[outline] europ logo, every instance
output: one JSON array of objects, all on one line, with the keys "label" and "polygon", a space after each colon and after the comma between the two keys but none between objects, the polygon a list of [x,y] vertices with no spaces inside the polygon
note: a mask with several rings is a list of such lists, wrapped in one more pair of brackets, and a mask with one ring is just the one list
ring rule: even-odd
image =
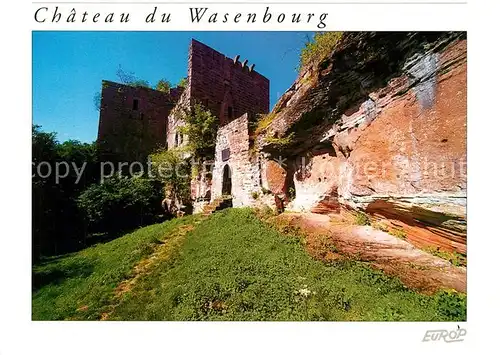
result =
[{"label": "europ logo", "polygon": [[466,329],[461,329],[458,325],[458,329],[450,331],[444,330],[429,330],[426,332],[422,341],[425,342],[434,341],[438,341],[442,340],[447,343],[463,341],[465,336],[467,332]]}]

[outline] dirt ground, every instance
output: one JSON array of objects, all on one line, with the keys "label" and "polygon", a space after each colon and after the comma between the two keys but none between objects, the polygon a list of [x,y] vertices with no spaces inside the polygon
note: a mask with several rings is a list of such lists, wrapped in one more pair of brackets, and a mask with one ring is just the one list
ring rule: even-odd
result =
[{"label": "dirt ground", "polygon": [[312,256],[325,261],[333,261],[337,259],[347,257],[369,263],[387,273],[398,277],[408,286],[425,293],[432,293],[440,289],[454,289],[460,292],[466,292],[466,268],[456,266],[445,260],[417,248],[408,242],[388,233],[369,226],[358,226],[341,216],[309,213],[285,213],[276,217],[276,221],[300,228],[306,234],[306,248]]}]

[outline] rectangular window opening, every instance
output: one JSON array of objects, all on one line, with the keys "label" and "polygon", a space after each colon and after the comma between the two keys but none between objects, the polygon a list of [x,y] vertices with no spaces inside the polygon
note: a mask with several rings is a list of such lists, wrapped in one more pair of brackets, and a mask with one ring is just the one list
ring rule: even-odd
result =
[{"label": "rectangular window opening", "polygon": [[133,110],[136,110],[134,111],[138,110],[139,102],[139,100],[138,99],[134,99],[133,102]]}]

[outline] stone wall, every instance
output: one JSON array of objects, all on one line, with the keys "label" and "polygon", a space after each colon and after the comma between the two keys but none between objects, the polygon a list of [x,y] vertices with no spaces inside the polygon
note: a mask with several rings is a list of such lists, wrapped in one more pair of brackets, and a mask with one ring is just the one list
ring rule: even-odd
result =
[{"label": "stone wall", "polygon": [[186,136],[181,135],[178,131],[178,127],[182,126],[184,123],[182,119],[184,114],[184,110],[189,110],[191,106],[190,92],[189,87],[185,90],[182,94],[176,105],[172,110],[168,116],[167,121],[167,135],[166,139],[167,143],[167,148],[169,149],[181,146],[187,144],[188,140]]},{"label": "stone wall", "polygon": [[212,200],[222,194],[222,180],[223,166],[228,163],[222,161],[221,151],[228,145],[225,139],[231,142],[230,165],[234,171],[233,186],[233,206],[244,205],[251,203],[251,190],[254,189],[251,176],[260,174],[258,166],[249,162],[249,145],[248,118],[256,114],[269,112],[269,80],[254,70],[253,66],[238,60],[229,59],[222,54],[196,40],[192,40],[189,51],[187,86],[177,104],[168,117],[168,128],[167,145],[169,149],[187,144],[188,139],[179,135],[178,128],[183,125],[183,111],[198,103],[211,110],[213,114],[219,118],[220,127],[218,134],[213,176],[213,181],[204,177],[198,176],[191,183],[191,197],[197,202],[196,206],[200,207],[204,204],[200,200],[210,190]]},{"label": "stone wall", "polygon": [[228,166],[231,177],[231,193],[234,207],[245,206],[250,206],[254,204],[255,200],[252,196],[253,192],[259,193],[261,191],[260,182],[260,173],[259,164],[252,157],[250,149],[248,122],[248,115],[246,114],[218,129],[215,154],[215,161],[212,176],[212,201],[223,194],[223,182],[224,168]]},{"label": "stone wall", "polygon": [[187,87],[176,106],[168,117],[168,135],[167,140],[169,148],[178,146],[179,140],[183,143],[187,142],[187,137],[180,138],[177,131],[177,127],[182,125],[183,110],[188,110],[193,104],[198,103],[211,110],[214,115],[219,118],[219,124],[223,125],[235,118],[247,113],[253,115],[269,112],[269,80],[254,70],[253,66],[226,57],[222,54],[200,42],[193,39],[190,44],[188,62]]},{"label": "stone wall", "polygon": [[101,154],[101,159],[115,161],[143,161],[149,153],[158,147],[166,146],[167,117],[181,94],[180,89],[173,89],[170,94],[155,90],[142,87],[133,87],[109,81],[103,81],[102,85],[101,104],[97,143]]}]

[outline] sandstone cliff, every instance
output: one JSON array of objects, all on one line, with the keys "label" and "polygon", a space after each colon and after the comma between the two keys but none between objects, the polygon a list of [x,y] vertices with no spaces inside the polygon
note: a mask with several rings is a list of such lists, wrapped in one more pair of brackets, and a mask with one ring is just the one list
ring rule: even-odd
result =
[{"label": "sandstone cliff", "polygon": [[375,220],[384,220],[404,230],[410,241],[419,246],[431,245],[466,253],[466,39],[464,33],[345,33],[334,51],[318,64],[303,69],[292,86],[279,101],[271,114],[272,122],[256,136],[256,145],[267,163],[264,175],[265,184],[275,193],[282,192],[292,196],[286,209],[324,213],[359,210],[366,212]]}]

